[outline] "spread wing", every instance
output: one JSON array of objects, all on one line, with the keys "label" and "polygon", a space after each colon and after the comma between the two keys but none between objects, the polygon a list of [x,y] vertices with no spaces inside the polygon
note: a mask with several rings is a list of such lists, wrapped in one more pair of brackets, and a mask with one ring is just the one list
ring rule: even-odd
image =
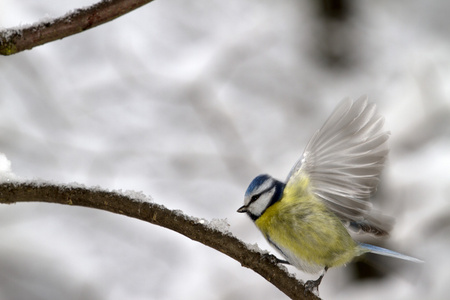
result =
[{"label": "spread wing", "polygon": [[287,185],[296,184],[305,174],[309,179],[312,192],[322,200],[335,214],[352,227],[356,227],[365,231],[379,235],[386,234],[388,228],[383,228],[386,222],[382,217],[370,214],[371,204],[368,200],[375,191],[389,150],[387,144],[389,133],[383,130],[384,118],[377,113],[375,104],[368,102],[367,97],[362,97],[354,102],[348,98],[340,102],[323,126],[313,136],[309,142],[302,156],[288,175]]}]

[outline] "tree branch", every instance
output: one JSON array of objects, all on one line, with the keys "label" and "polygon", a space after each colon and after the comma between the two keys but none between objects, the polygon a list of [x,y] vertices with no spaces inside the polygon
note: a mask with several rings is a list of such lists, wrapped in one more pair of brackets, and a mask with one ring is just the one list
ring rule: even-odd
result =
[{"label": "tree branch", "polygon": [[302,283],[278,267],[272,256],[268,256],[251,250],[242,242],[229,233],[220,231],[204,224],[199,220],[168,209],[163,206],[119,193],[81,187],[60,186],[53,184],[40,184],[28,182],[22,183],[0,183],[0,203],[7,204],[22,202],[46,202],[80,206],[99,209],[141,220],[173,230],[187,237],[217,250],[240,262],[242,266],[252,269],[274,285],[292,299],[320,299],[311,293],[306,292]]},{"label": "tree branch", "polygon": [[0,55],[11,55],[50,42],[87,30],[112,20],[154,0],[103,0],[89,7],[81,9],[77,9],[61,17],[48,21],[36,23],[27,27],[4,29],[0,31]]}]

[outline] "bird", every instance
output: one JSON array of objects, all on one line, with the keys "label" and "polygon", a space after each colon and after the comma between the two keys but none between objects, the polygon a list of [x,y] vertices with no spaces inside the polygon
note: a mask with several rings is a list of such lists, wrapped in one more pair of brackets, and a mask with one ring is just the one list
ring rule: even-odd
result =
[{"label": "bird", "polygon": [[376,105],[368,100],[368,96],[363,96],[355,101],[347,97],[339,103],[324,124],[310,139],[302,155],[290,171],[285,182],[280,181],[267,174],[260,175],[253,179],[245,192],[244,203],[237,211],[248,215],[271,246],[277,250],[285,259],[277,262],[289,264],[307,273],[321,274],[317,280],[308,280],[305,285],[306,290],[312,291],[317,290],[328,268],[343,266],[362,254],[373,253],[414,262],[422,262],[421,260],[384,248],[356,241],[349,232],[368,233],[377,236],[386,236],[391,228],[392,219],[372,209],[370,198],[376,191],[389,150],[387,142],[391,132],[383,130],[384,117],[379,114]]}]

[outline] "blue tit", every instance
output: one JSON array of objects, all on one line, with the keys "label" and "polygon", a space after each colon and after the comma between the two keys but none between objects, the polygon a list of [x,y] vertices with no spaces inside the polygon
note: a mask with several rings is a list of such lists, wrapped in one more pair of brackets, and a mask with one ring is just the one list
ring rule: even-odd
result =
[{"label": "blue tit", "polygon": [[386,235],[388,230],[388,223],[384,217],[371,211],[370,197],[376,190],[380,175],[388,154],[387,141],[390,133],[383,130],[384,118],[377,113],[375,104],[368,102],[367,97],[363,97],[355,101],[346,98],[338,105],[322,127],[311,138],[302,156],[289,173],[286,182],[279,181],[268,175],[259,175],[250,184],[245,194],[244,205],[237,210],[241,213],[247,213],[267,240],[286,260],[290,264],[303,271],[310,273],[322,273],[317,280],[307,282],[306,287],[310,290],[317,288],[328,268],[344,265],[356,257],[369,252],[416,262],[420,260],[383,248],[355,241],[350,235],[348,229],[356,229],[376,235]]}]

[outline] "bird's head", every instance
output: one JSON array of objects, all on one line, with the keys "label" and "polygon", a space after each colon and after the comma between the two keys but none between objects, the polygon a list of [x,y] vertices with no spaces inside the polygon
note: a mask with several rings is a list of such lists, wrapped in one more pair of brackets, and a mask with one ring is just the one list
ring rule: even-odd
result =
[{"label": "bird's head", "polygon": [[244,205],[236,211],[242,213],[247,213],[253,221],[259,218],[265,211],[269,207],[281,199],[285,184],[275,179],[268,175],[263,174],[256,177],[250,184],[246,191],[244,199]]}]

